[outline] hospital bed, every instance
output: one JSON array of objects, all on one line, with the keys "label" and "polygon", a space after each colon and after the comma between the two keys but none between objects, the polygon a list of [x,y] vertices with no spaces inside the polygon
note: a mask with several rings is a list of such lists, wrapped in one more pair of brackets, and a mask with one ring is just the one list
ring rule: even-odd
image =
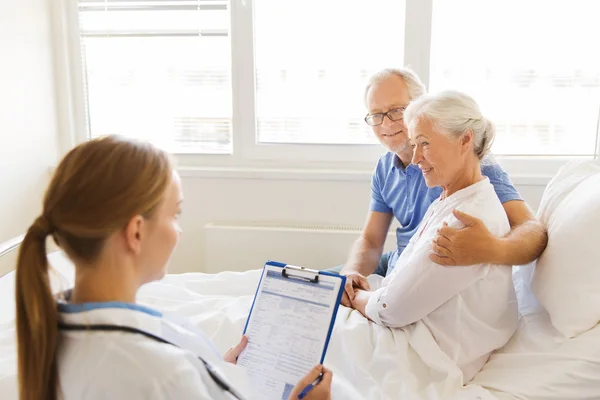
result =
[{"label": "hospital bed", "polygon": [[[422,326],[415,325],[408,329],[388,329],[369,323],[355,311],[341,306],[325,364],[334,370],[333,399],[438,399],[513,400],[517,399],[564,400],[600,399],[600,264],[600,174],[600,166],[593,162],[576,162],[564,167],[546,188],[538,216],[549,228],[549,246],[536,265],[516,267],[513,274],[521,314],[518,330],[506,345],[492,355],[480,373],[463,387],[460,372],[447,357],[433,346]],[[192,273],[166,276],[162,281],[146,285],[139,294],[138,301],[147,305],[186,316],[207,333],[223,353],[239,340],[259,277],[259,270],[244,272],[224,272],[216,274]],[[16,399],[16,358],[14,316],[14,271],[0,279],[0,391],[2,399]],[[57,272],[52,278],[54,290],[66,289],[73,283],[73,267],[60,251],[49,254],[50,263]],[[14,243],[0,247],[0,252],[5,254],[19,246]]]}]

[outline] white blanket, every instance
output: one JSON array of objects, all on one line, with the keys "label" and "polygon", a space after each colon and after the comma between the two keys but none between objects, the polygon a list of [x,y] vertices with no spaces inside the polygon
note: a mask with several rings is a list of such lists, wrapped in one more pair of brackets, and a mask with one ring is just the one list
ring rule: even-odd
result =
[{"label": "white blanket", "polygon": [[[495,399],[488,392],[478,387],[462,390],[462,372],[439,348],[425,325],[419,322],[408,329],[390,329],[370,323],[359,312],[340,306],[324,364],[334,371],[333,398],[338,399]],[[137,301],[162,310],[184,315],[209,335],[221,352],[236,344],[240,339],[258,282],[260,270],[243,273],[227,272],[211,275],[197,273],[167,276],[163,281],[146,286],[141,291]]]},{"label": "white blanket", "polygon": [[[467,390],[461,388],[461,372],[438,347],[425,325],[419,323],[406,330],[385,328],[369,322],[356,311],[341,307],[338,313],[335,327],[324,364],[334,371],[333,399],[475,399],[479,400],[496,399],[479,387],[472,387]],[[210,336],[222,353],[239,342],[258,282],[260,270],[243,273],[225,272],[214,275],[196,273],[168,276],[160,282],[147,285],[140,291],[138,301],[166,312],[174,312],[188,318]],[[16,380],[15,373],[16,359],[13,320],[0,323],[0,390],[3,399],[16,399]]]}]

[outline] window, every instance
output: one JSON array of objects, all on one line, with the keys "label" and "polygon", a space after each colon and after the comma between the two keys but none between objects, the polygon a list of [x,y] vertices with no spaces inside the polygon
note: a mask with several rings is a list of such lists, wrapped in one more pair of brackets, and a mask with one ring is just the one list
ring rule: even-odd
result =
[{"label": "window", "polygon": [[378,143],[371,130],[362,119],[365,114],[363,95],[365,85],[369,77],[378,70],[387,66],[401,66],[403,62],[404,38],[404,2],[397,0],[372,0],[368,1],[324,0],[283,1],[279,0],[255,0],[254,16],[256,79],[256,96],[257,134],[259,143],[369,144]]},{"label": "window", "polygon": [[[254,0],[252,12],[235,14],[231,9],[248,7],[246,2],[219,0],[160,1],[78,0],[79,32],[81,40],[88,133],[90,137],[114,133],[146,139],[177,153],[232,153],[236,134],[244,134],[236,138],[250,146],[264,144],[346,144],[373,145],[377,143],[370,129],[362,120],[365,114],[363,99],[364,86],[371,74],[384,67],[403,65],[405,4],[403,0],[377,0],[362,2],[307,0],[300,2],[272,0]],[[244,82],[235,87],[235,70],[249,71],[244,76],[254,76],[254,84],[250,87]],[[229,30],[230,20],[249,25],[252,38],[243,29]],[[234,118],[236,105],[243,110],[239,119]],[[252,60],[239,56],[249,49]],[[377,153],[379,146],[370,146]],[[239,63],[232,65],[237,56]]]},{"label": "window", "polygon": [[594,0],[557,1],[527,0],[478,1],[474,0],[435,0],[433,9],[430,81],[430,90],[455,89],[471,94],[479,103],[483,111],[496,125],[496,139],[493,150],[496,155],[535,155],[594,156],[596,152],[600,106],[600,29],[598,21],[600,4]]},{"label": "window", "polygon": [[[374,0],[366,1],[320,0],[287,1],[277,0],[77,0],[79,28],[76,36],[81,46],[82,89],[85,106],[88,137],[116,133],[150,140],[173,152],[192,154],[184,159],[195,165],[240,166],[254,165],[269,166],[283,162],[292,169],[309,163],[326,168],[370,168],[382,149],[365,123],[364,88],[369,76],[382,68],[410,65],[433,93],[442,89],[457,89],[471,94],[498,128],[493,153],[502,156],[520,156],[544,165],[540,158],[596,157],[599,149],[600,83],[600,26],[597,22],[600,6],[596,0],[548,1],[538,0]],[[199,156],[195,154],[216,154],[230,157]]]},{"label": "window", "polygon": [[231,50],[229,34],[229,13],[227,1],[103,1],[79,0],[79,18],[87,107],[88,134],[92,137],[109,134],[120,134],[149,140],[176,153],[230,153],[232,149],[232,129]]}]

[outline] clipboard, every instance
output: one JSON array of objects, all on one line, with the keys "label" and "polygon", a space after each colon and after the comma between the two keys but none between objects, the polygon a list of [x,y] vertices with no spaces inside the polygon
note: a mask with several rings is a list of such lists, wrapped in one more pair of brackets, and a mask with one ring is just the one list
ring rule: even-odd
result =
[{"label": "clipboard", "polygon": [[264,266],[244,329],[244,334],[248,335],[249,343],[238,359],[238,365],[248,368],[248,374],[258,397],[266,399],[286,399],[297,381],[307,373],[316,365],[324,361],[344,289],[346,277],[324,271],[320,271],[273,261],[268,261]]}]

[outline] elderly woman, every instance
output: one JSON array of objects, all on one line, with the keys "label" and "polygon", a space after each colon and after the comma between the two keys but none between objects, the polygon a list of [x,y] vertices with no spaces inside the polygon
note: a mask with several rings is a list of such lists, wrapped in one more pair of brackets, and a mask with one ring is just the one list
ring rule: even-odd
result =
[{"label": "elderly woman", "polygon": [[488,178],[482,175],[480,164],[490,149],[494,136],[494,128],[491,122],[483,117],[477,104],[472,98],[462,93],[448,91],[435,95],[423,96],[411,103],[404,112],[404,119],[414,151],[412,163],[420,167],[428,187],[440,186],[444,189],[441,195],[430,207],[415,234],[397,262],[394,271],[382,281],[374,282],[374,276],[370,277],[372,291],[359,290],[352,302],[354,308],[377,324],[392,327],[403,327],[421,320],[427,325],[442,350],[462,369],[464,382],[471,379],[482,367],[492,351],[504,345],[515,331],[517,323],[517,305],[511,277],[511,267],[483,264],[466,267],[442,267],[429,259],[436,231],[444,225],[460,228],[462,224],[454,215],[453,210],[459,210],[481,219],[492,234],[501,237],[511,230],[506,214]]}]

